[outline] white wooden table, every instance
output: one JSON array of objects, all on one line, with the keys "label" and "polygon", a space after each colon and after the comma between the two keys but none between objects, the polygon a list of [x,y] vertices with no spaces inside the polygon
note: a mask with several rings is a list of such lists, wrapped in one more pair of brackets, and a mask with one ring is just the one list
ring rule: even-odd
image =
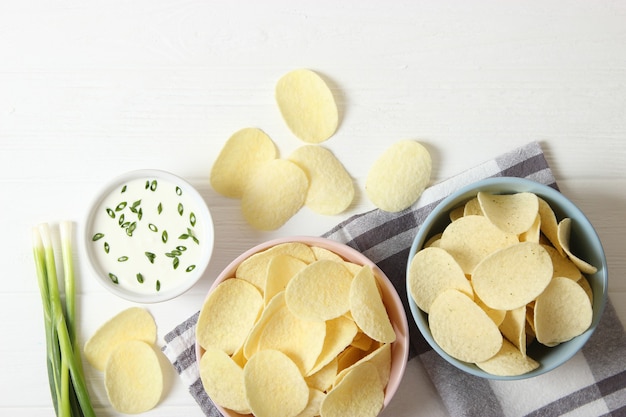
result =
[{"label": "white wooden table", "polygon": [[[374,208],[362,190],[370,164],[394,141],[409,138],[421,140],[431,150],[434,162],[433,183],[530,141],[540,140],[564,194],[580,206],[594,224],[605,246],[610,272],[609,292],[621,319],[626,322],[626,267],[623,238],[626,224],[626,3],[613,1],[532,1],[517,5],[493,1],[321,1],[221,2],[209,0],[55,1],[3,0],[0,4],[0,208],[2,269],[0,281],[0,414],[15,416],[53,415],[47,383],[42,313],[31,252],[31,225],[70,219],[80,226],[96,190],[115,175],[136,168],[160,168],[181,175],[199,187],[216,221],[216,249],[205,278],[187,293],[173,301],[147,306],[158,322],[160,346],[166,332],[198,310],[215,275],[239,253],[268,238],[298,234],[319,235],[350,215]],[[283,73],[303,66],[317,71],[330,81],[341,111],[340,129],[325,145],[342,161],[359,188],[353,207],[341,216],[324,217],[302,210],[280,230],[269,233],[254,232],[241,218],[238,201],[218,196],[207,183],[211,166],[225,140],[240,127],[259,127],[269,133],[284,156],[300,145],[283,123],[273,98],[274,84]],[[79,276],[80,339],[86,340],[102,322],[133,303],[116,298],[98,285],[87,268],[83,246],[75,244]],[[425,375],[411,371],[385,416],[446,415]],[[171,367],[167,367],[167,390],[161,404],[146,415],[161,416],[202,415]],[[108,405],[100,373],[86,366],[88,382],[99,417],[117,415]]]}]

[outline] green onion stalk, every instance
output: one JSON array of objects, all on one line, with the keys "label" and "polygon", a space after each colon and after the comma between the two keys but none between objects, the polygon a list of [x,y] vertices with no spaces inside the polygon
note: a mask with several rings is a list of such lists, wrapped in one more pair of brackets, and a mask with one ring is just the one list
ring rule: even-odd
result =
[{"label": "green onion stalk", "polygon": [[48,377],[51,395],[57,417],[74,417],[78,416],[95,417],[89,394],[84,377],[76,328],[75,281],[72,255],[71,222],[62,222],[60,226],[61,246],[64,273],[65,303],[62,302],[57,275],[54,248],[49,225],[45,223],[33,228],[33,251],[43,310],[46,341]]}]

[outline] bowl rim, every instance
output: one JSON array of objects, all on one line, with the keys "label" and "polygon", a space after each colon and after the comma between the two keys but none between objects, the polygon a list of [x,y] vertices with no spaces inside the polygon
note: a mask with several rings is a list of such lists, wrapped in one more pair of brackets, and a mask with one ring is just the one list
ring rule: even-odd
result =
[{"label": "bowl rim", "polygon": [[[385,283],[382,289],[385,298],[391,297],[399,323],[392,323],[397,336],[395,341],[391,343],[392,357],[399,354],[403,360],[392,362],[391,374],[396,377],[390,379],[385,391],[383,410],[395,395],[401,383],[407,366],[410,346],[408,320],[404,306],[400,297],[392,282],[382,270],[372,261],[360,252],[344,243],[323,237],[302,235],[295,235],[286,237],[274,238],[249,248],[234,259],[220,272],[211,285],[204,299],[203,304],[215,288],[226,279],[233,276],[237,267],[241,262],[254,254],[283,243],[298,242],[319,246],[332,251],[350,261],[357,259],[357,263],[371,266],[375,273],[376,279]],[[216,405],[222,414],[235,417],[244,416],[231,410],[225,410],[221,407]],[[196,361],[200,361],[203,350],[196,340],[194,346],[196,357]]]},{"label": "bowl rim", "polygon": [[[168,171],[157,169],[138,169],[125,172],[114,177],[101,186],[89,203],[82,229],[82,239],[90,269],[99,284],[115,295],[132,302],[151,304],[170,300],[186,292],[201,279],[208,267],[214,250],[215,230],[212,215],[206,203],[201,195],[193,185],[182,177]],[[100,203],[123,182],[148,177],[161,178],[180,186],[191,197],[197,208],[196,215],[202,219],[205,226],[206,243],[201,253],[200,260],[193,272],[184,282],[169,290],[152,294],[137,293],[111,284],[109,279],[105,277],[104,273],[95,258],[91,233],[91,225],[95,217],[95,212]]]},{"label": "bowl rim", "polygon": [[[406,270],[406,286],[409,305],[412,317],[423,337],[428,343],[442,358],[455,367],[472,375],[493,380],[519,380],[534,377],[548,372],[558,367],[566,362],[579,352],[594,332],[597,327],[606,306],[608,295],[608,271],[605,253],[600,239],[591,222],[579,207],[557,189],[545,184],[526,178],[502,176],[479,180],[460,188],[441,200],[428,215],[420,227],[413,241],[409,252]],[[584,222],[577,222],[576,227],[584,228],[584,233],[597,249],[598,258],[597,271],[594,275],[600,276],[599,283],[594,290],[593,307],[593,319],[589,328],[580,335],[562,344],[575,347],[566,350],[560,359],[547,366],[540,362],[539,368],[525,374],[513,376],[501,376],[488,373],[479,368],[474,364],[464,362],[450,356],[433,340],[427,322],[427,314],[420,309],[410,295],[409,272],[411,262],[417,251],[421,249],[427,238],[433,234],[432,228],[438,224],[449,224],[449,221],[437,221],[443,215],[447,215],[451,209],[472,197],[476,195],[478,191],[494,191],[502,194],[524,192],[531,192],[548,201],[557,215],[557,219],[564,216],[565,212],[575,215]],[[558,207],[552,207],[556,203]],[[598,286],[601,291],[597,292]]]}]

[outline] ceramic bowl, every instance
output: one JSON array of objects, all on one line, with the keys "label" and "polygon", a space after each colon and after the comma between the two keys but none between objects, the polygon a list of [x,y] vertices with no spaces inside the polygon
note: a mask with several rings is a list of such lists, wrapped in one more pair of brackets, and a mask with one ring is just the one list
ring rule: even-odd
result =
[{"label": "ceramic bowl", "polygon": [[[442,231],[450,222],[449,214],[451,210],[474,197],[481,191],[497,194],[508,194],[522,192],[531,192],[548,202],[554,211],[558,221],[568,216],[572,219],[571,242],[573,253],[597,268],[597,273],[586,275],[593,291],[593,316],[591,326],[582,334],[568,341],[553,347],[547,347],[533,341],[528,347],[528,355],[539,362],[540,366],[533,371],[519,376],[496,376],[483,371],[475,365],[455,359],[442,350],[432,337],[428,322],[428,315],[418,307],[410,296],[409,304],[413,318],[424,337],[436,352],[449,363],[462,370],[473,375],[490,379],[511,380],[529,378],[551,371],[566,362],[579,351],[591,336],[599,322],[607,300],[608,276],[605,254],[600,240],[590,221],[577,206],[556,189],[531,180],[508,177],[497,177],[480,181],[462,188],[442,200],[424,221],[415,238],[409,253],[409,265],[415,254],[421,249],[430,237]],[[407,290],[408,288],[408,267],[407,269]]]},{"label": "ceramic bowl", "polygon": [[160,170],[136,170],[118,176],[105,185],[92,202],[84,225],[83,238],[89,263],[98,282],[114,294],[131,301],[143,303],[153,303],[171,299],[184,293],[200,279],[207,267],[212,254],[214,242],[214,228],[210,212],[202,197],[193,186],[179,176]]}]

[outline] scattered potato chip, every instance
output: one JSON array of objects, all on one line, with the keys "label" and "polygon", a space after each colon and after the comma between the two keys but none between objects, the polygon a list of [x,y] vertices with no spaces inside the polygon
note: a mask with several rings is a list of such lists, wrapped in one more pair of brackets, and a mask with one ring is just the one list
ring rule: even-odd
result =
[{"label": "scattered potato chip", "polygon": [[277,350],[260,350],[251,357],[244,368],[244,383],[245,391],[251,411],[257,417],[289,417],[294,416],[303,411],[309,402],[309,388],[295,363],[283,353]]},{"label": "scattered potato chip", "polygon": [[485,361],[475,364],[481,369],[493,375],[504,376],[516,376],[524,374],[539,368],[539,363],[533,359],[522,354],[515,346],[505,339],[499,352],[491,358]]},{"label": "scattered potato chip", "polygon": [[209,348],[204,353],[200,359],[199,367],[201,380],[204,388],[214,403],[222,407],[230,409],[242,414],[246,414],[250,413],[250,409],[247,400],[244,387],[243,369],[227,354],[223,350],[215,348]]},{"label": "scattered potato chip", "polygon": [[244,128],[234,133],[225,144],[213,165],[210,176],[211,185],[215,191],[227,197],[236,198],[241,198],[245,188],[261,165],[277,157],[277,150],[273,141],[262,130],[255,128]]},{"label": "scattered potato chip", "polygon": [[358,366],[352,369],[335,388],[328,393],[321,403],[320,413],[321,417],[376,417],[383,408],[384,398],[384,386],[381,384],[379,376],[375,366],[368,362],[364,362]]},{"label": "scattered potato chip", "polygon": [[570,279],[562,277],[553,278],[543,293],[537,297],[534,309],[534,320],[536,337],[539,342],[548,346],[552,346],[569,340],[587,330],[591,324],[593,313],[591,303],[587,294],[579,284]]},{"label": "scattered potato chip", "polygon": [[259,315],[263,305],[263,298],[257,289],[249,283],[241,279],[233,278],[222,282],[212,291],[203,305],[199,316],[196,331],[196,337],[199,344],[204,348],[215,347],[222,350],[231,355],[242,346]]},{"label": "scattered potato chip", "polygon": [[560,245],[571,261],[578,267],[581,272],[588,274],[593,274],[598,271],[596,267],[581,259],[572,253],[570,245],[571,232],[571,228],[572,220],[569,218],[565,218],[559,222],[558,227],[558,240]]},{"label": "scattered potato chip", "polygon": [[338,110],[332,92],[324,80],[316,72],[306,69],[298,69],[289,72],[279,79],[275,88],[275,98],[279,109],[284,121],[295,136],[307,143],[320,143],[331,137],[335,132],[338,126],[339,118]]},{"label": "scattered potato chip", "polygon": [[267,269],[264,294],[265,306],[277,293],[284,291],[289,281],[299,272],[307,266],[307,263],[297,258],[283,254],[277,254],[271,258],[267,265]]},{"label": "scattered potato chip", "polygon": [[288,284],[285,293],[285,298],[287,305],[294,314],[305,320],[330,320],[345,314],[350,308],[350,288],[352,276],[343,263],[329,260],[319,260],[310,264],[296,275]]},{"label": "scattered potato chip", "polygon": [[368,197],[374,205],[384,211],[391,212],[399,212],[411,206],[419,197],[429,183],[432,169],[432,161],[428,150],[419,142],[412,140],[402,140],[391,145],[374,163],[369,170],[365,184],[365,190]]},{"label": "scattered potato chip", "polygon": [[442,349],[451,356],[460,360],[468,362],[483,362],[495,355],[501,348],[503,338],[498,328],[488,315],[473,301],[466,294],[454,289],[449,289],[442,292],[432,303],[429,315],[429,325],[433,338]]},{"label": "scattered potato chip", "polygon": [[492,194],[485,192],[478,192],[477,197],[484,215],[495,225],[502,230],[506,232],[518,235],[528,230],[533,224],[538,214],[538,199],[535,194],[527,192],[521,192],[513,194]]},{"label": "scattered potato chip", "polygon": [[454,288],[466,293],[469,297],[473,299],[473,291],[470,283],[466,278],[464,272],[452,256],[446,251],[442,249],[434,247],[430,247],[417,252],[410,263],[408,276],[410,293],[419,308],[428,314],[431,303],[440,292],[446,289]]},{"label": "scattered potato chip", "polygon": [[390,343],[396,340],[396,335],[386,310],[379,291],[373,271],[370,266],[363,266],[359,272],[352,280],[349,291],[349,303],[352,316],[359,328],[366,334],[373,339],[382,343]]},{"label": "scattered potato chip", "polygon": [[143,341],[131,340],[118,345],[111,353],[104,370],[104,382],[108,398],[113,408],[119,412],[130,414],[135,414],[144,412],[154,408],[160,400],[163,390],[163,375],[159,360],[153,347]]},{"label": "scattered potato chip", "polygon": [[482,301],[491,308],[505,310],[512,310],[525,305],[536,298],[547,286],[551,280],[553,271],[550,257],[546,251],[540,244],[531,242],[522,242],[494,252],[477,265],[472,276],[472,285],[475,292]]},{"label": "scattered potato chip", "polygon": [[274,230],[279,228],[298,212],[305,202],[309,184],[306,174],[295,164],[289,161],[281,159],[275,159],[264,164],[257,169],[254,176],[247,183],[242,195],[241,204],[243,216],[250,225],[259,230]]},{"label": "scattered potato chip", "polygon": [[470,215],[459,219],[447,226],[442,235],[439,247],[447,251],[458,263],[466,274],[471,274],[478,263],[493,252],[519,242],[517,236],[503,231],[491,223],[488,218],[482,216]]},{"label": "scattered potato chip", "polygon": [[305,145],[292,152],[288,159],[300,167],[306,174],[309,181],[309,186],[305,201],[305,205],[314,212],[325,215],[336,215],[346,210],[354,199],[355,191],[352,179],[339,160],[327,149],[318,145]]},{"label": "scattered potato chip", "polygon": [[87,341],[84,346],[84,354],[87,361],[96,369],[100,371],[104,371],[106,362],[114,349],[121,344],[133,340],[143,341],[149,344],[155,344],[157,333],[156,324],[153,317],[146,309],[138,307],[131,307],[121,312],[103,324]]}]

